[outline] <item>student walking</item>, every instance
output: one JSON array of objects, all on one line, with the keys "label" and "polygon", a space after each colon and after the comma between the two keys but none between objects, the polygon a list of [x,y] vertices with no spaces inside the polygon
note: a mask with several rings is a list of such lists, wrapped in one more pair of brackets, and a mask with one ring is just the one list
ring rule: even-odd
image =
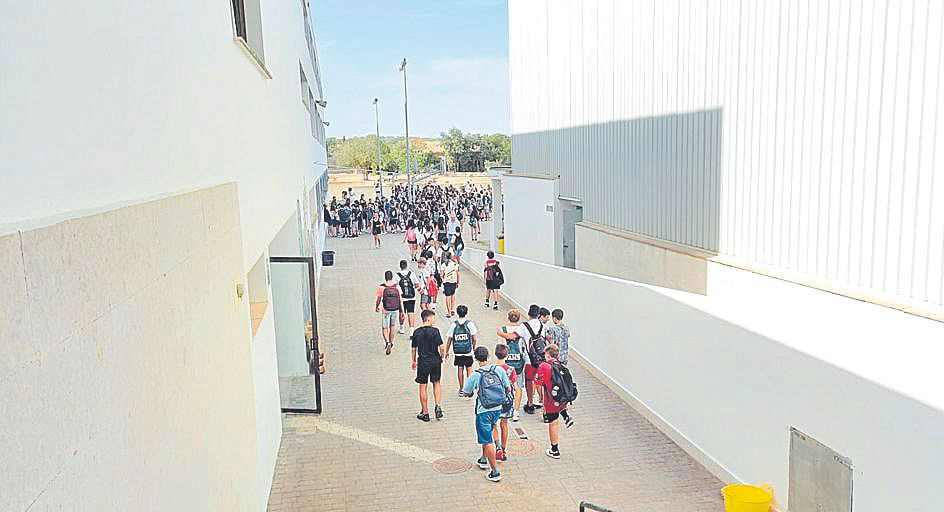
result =
[{"label": "student walking", "polygon": [[576,389],[568,369],[557,360],[560,351],[556,345],[551,344],[545,348],[545,361],[541,363],[536,376],[536,381],[542,388],[544,392],[544,409],[543,420],[548,426],[548,435],[550,447],[545,453],[549,458],[558,459],[562,456],[559,447],[559,433],[560,417],[565,414],[568,406],[577,396]]},{"label": "student walking", "polygon": [[[397,274],[398,280],[398,286],[400,290],[404,309],[410,327],[413,328],[415,324],[415,308],[417,291],[420,287],[420,283],[418,278],[412,271],[408,270],[408,264],[406,260],[399,261],[400,270]],[[400,315],[399,334],[404,334],[404,315]]]},{"label": "student walking", "polygon": [[418,252],[418,234],[413,220],[408,223],[407,229],[404,235],[404,240],[408,245],[411,257],[411,261],[417,261],[416,257]]},{"label": "student walking", "polygon": [[465,247],[464,241],[461,233],[461,229],[457,227],[453,238],[452,245],[456,262],[461,264],[461,257]]},{"label": "student walking", "polygon": [[[557,359],[562,365],[567,365],[569,358],[568,354],[569,350],[570,329],[567,325],[563,323],[564,313],[562,309],[558,308],[552,311],[551,314],[553,325],[547,329],[547,338],[550,344],[557,345],[559,352]],[[560,412],[565,425],[568,429],[574,426],[574,419],[569,413],[569,408],[564,408]]]},{"label": "student walking", "polygon": [[420,283],[420,304],[421,310],[429,310],[431,300],[430,298],[429,283],[432,277],[428,267],[426,258],[420,256],[417,261],[417,277]]},{"label": "student walking", "polygon": [[375,248],[381,248],[381,235],[383,228],[383,224],[378,214],[374,214],[372,222],[372,230],[374,245]]},{"label": "student walking", "polygon": [[425,309],[421,314],[423,325],[415,330],[411,337],[411,347],[412,369],[417,371],[415,381],[419,386],[419,399],[421,406],[421,410],[417,417],[420,421],[429,422],[430,418],[428,406],[428,384],[432,383],[435,406],[434,412],[436,420],[440,420],[444,417],[441,405],[441,368],[444,356],[444,349],[440,331],[434,326],[436,318],[435,313]]},{"label": "student walking", "polygon": [[508,324],[499,328],[499,332],[515,334],[514,338],[503,340],[508,349],[508,354],[506,360],[507,364],[515,370],[515,393],[512,417],[513,422],[519,422],[519,412],[521,409],[521,402],[525,387],[525,368],[527,353],[524,340],[516,334],[520,323],[521,312],[516,309],[510,309],[507,314]]},{"label": "student walking", "polygon": [[508,376],[512,388],[507,403],[503,404],[500,416],[499,427],[493,433],[493,438],[496,443],[496,460],[500,462],[507,461],[507,456],[505,452],[507,445],[509,430],[508,420],[513,417],[514,405],[513,398],[516,394],[516,386],[517,374],[516,369],[506,363],[506,359],[509,355],[509,347],[500,343],[495,348],[496,366],[505,371]]},{"label": "student walking", "polygon": [[393,271],[387,270],[384,276],[384,282],[377,288],[376,295],[375,312],[381,312],[381,305],[383,308],[383,315],[381,318],[381,328],[382,334],[385,344],[385,354],[389,356],[394,345],[394,329],[398,322],[402,322],[403,312],[403,308],[401,295],[396,283],[393,280]]},{"label": "student walking", "polygon": [[[543,325],[539,319],[541,311],[541,306],[531,304],[528,310],[529,319],[523,323],[512,333],[503,332],[499,330],[498,335],[506,340],[511,340],[518,338],[526,340],[525,346],[528,362],[525,366],[525,383],[527,402],[523,409],[528,414],[534,414],[536,409],[542,406],[534,401],[535,388],[534,381],[537,370],[544,357],[544,349],[547,344]],[[536,389],[540,400],[542,390]]]},{"label": "student walking", "polygon": [[447,310],[446,318],[450,318],[455,310],[455,294],[460,282],[460,273],[459,266],[455,258],[447,252],[443,257],[445,261],[440,270],[442,276],[443,286],[443,292],[445,297]]},{"label": "student walking", "polygon": [[450,349],[455,353],[454,364],[457,370],[458,390],[459,396],[463,396],[463,387],[466,379],[470,374],[473,361],[472,355],[477,345],[477,328],[474,323],[466,319],[468,308],[464,305],[458,305],[457,312],[459,319],[451,324],[447,333],[446,358],[450,353]]},{"label": "student walking", "polygon": [[504,277],[501,269],[493,251],[489,250],[487,253],[487,258],[484,264],[484,268],[483,275],[486,286],[486,292],[484,306],[488,309],[490,297],[493,301],[493,309],[498,310],[499,306],[498,304],[501,285],[504,283]]},{"label": "student walking", "polygon": [[497,469],[496,452],[493,436],[493,432],[500,419],[501,412],[504,404],[508,402],[508,396],[511,391],[511,384],[505,371],[493,365],[488,365],[489,353],[487,347],[480,346],[475,349],[474,357],[479,366],[466,382],[463,391],[465,396],[477,395],[475,424],[478,444],[482,447],[482,455],[477,462],[478,466],[483,470],[490,469],[485,478],[492,482],[500,482],[501,474]]}]

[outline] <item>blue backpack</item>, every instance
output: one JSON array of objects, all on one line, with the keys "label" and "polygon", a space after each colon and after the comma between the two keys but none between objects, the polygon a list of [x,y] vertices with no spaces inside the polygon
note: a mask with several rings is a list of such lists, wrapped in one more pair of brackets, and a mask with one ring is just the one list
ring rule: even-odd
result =
[{"label": "blue backpack", "polygon": [[466,355],[472,353],[472,337],[466,321],[466,323],[461,323],[456,320],[453,332],[453,350],[456,355]]},{"label": "blue backpack", "polygon": [[506,392],[505,387],[498,373],[498,368],[493,366],[487,370],[480,369],[474,370],[481,375],[478,387],[478,399],[483,408],[488,409],[506,405],[510,403],[509,396]]}]

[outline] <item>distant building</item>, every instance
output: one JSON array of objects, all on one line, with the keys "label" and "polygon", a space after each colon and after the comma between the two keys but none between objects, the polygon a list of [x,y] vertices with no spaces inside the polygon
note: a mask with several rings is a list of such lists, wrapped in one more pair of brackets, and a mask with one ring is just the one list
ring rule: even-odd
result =
[{"label": "distant building", "polygon": [[322,201],[327,189],[322,80],[307,0],[207,2],[120,2],[93,0],[49,5],[43,2],[8,2],[0,19],[0,161],[0,278],[5,290],[0,319],[0,450],[3,454],[0,510],[76,508],[87,510],[264,510],[281,437],[279,377],[306,374],[305,333],[307,290],[301,268],[269,266],[269,256],[316,256],[323,245]]}]

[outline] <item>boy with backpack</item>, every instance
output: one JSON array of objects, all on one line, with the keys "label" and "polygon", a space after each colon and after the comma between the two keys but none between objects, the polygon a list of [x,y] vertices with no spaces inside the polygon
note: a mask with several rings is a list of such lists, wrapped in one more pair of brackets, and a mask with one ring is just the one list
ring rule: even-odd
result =
[{"label": "boy with backpack", "polygon": [[[541,311],[541,306],[531,304],[528,310],[529,320],[519,326],[515,332],[511,333],[498,332],[498,336],[510,341],[518,338],[525,340],[525,349],[528,361],[524,368],[527,402],[523,409],[528,414],[534,414],[536,409],[542,406],[534,401],[535,388],[534,381],[537,370],[540,364],[544,359],[544,350],[547,345],[543,323],[539,319]],[[539,387],[537,391],[540,399],[542,391]]]},{"label": "boy with backpack", "polygon": [[511,309],[507,314],[508,324],[499,328],[498,333],[511,333],[516,335],[513,338],[504,340],[508,348],[507,364],[515,370],[516,378],[514,382],[516,394],[515,394],[512,418],[513,423],[519,421],[519,412],[521,408],[521,401],[526,383],[525,382],[525,368],[527,353],[525,341],[515,333],[520,325],[521,312],[516,309]]},{"label": "boy with backpack", "polygon": [[484,268],[483,275],[486,286],[486,292],[484,305],[487,309],[489,306],[489,299],[492,298],[493,302],[493,309],[498,310],[499,289],[504,282],[503,273],[499,265],[499,262],[495,259],[493,251],[487,251],[487,259],[484,264]]},{"label": "boy with backpack", "polygon": [[[547,329],[547,339],[549,343],[557,346],[559,351],[557,358],[560,364],[567,366],[568,360],[570,331],[568,326],[563,323],[564,312],[559,308],[552,310],[551,314],[553,325]],[[573,427],[574,421],[570,415],[568,409],[561,410],[561,415],[567,428]]]},{"label": "boy with backpack", "polygon": [[439,329],[434,326],[436,319],[435,313],[429,310],[424,310],[421,314],[423,325],[414,331],[411,337],[411,344],[412,368],[417,371],[415,381],[419,386],[419,398],[421,406],[421,410],[417,417],[420,421],[429,422],[428,397],[427,389],[428,383],[432,383],[435,405],[435,416],[438,421],[444,417],[441,405],[441,367],[444,355],[442,338]]},{"label": "boy with backpack", "polygon": [[477,462],[478,466],[483,470],[488,469],[492,470],[486,476],[487,481],[496,482],[501,481],[501,475],[497,468],[496,455],[493,436],[493,432],[499,420],[503,406],[508,403],[511,384],[505,371],[493,365],[488,365],[489,353],[487,347],[481,346],[476,348],[474,356],[479,366],[465,383],[463,390],[464,396],[470,397],[477,393],[476,408],[476,423],[477,442],[482,446],[482,455]]},{"label": "boy with backpack", "polygon": [[567,405],[577,398],[577,389],[568,368],[558,362],[559,348],[552,344],[545,348],[545,361],[540,364],[536,377],[536,382],[544,389],[544,409],[543,420],[548,426],[548,432],[550,448],[544,453],[550,458],[559,459],[561,455],[559,448],[559,431],[560,417],[566,413]]},{"label": "boy with backpack", "polygon": [[[415,324],[415,308],[417,291],[420,287],[419,279],[408,268],[408,264],[406,260],[399,260],[400,272],[397,273],[398,279],[398,286],[401,292],[403,307],[411,330]],[[404,334],[404,318],[401,314],[399,325],[399,334]]]},{"label": "boy with backpack", "polygon": [[457,376],[459,387],[458,396],[464,396],[463,389],[464,383],[471,373],[473,357],[472,355],[477,343],[477,329],[474,323],[466,319],[468,312],[468,307],[460,304],[456,309],[459,318],[450,325],[447,335],[446,358],[449,357],[451,348],[455,354],[454,363],[457,369]]},{"label": "boy with backpack", "polygon": [[381,312],[381,306],[383,306],[383,312],[381,328],[383,337],[385,344],[385,351],[386,355],[390,355],[393,345],[394,335],[394,328],[398,321],[402,323],[403,313],[403,308],[401,295],[396,283],[393,280],[393,271],[387,270],[384,275],[385,281],[377,289],[376,295],[375,312]]},{"label": "boy with backpack", "polygon": [[507,461],[506,450],[509,432],[508,421],[513,416],[514,406],[514,398],[516,395],[516,389],[517,373],[515,368],[506,363],[506,359],[509,355],[509,346],[499,343],[495,348],[496,366],[505,371],[511,383],[512,390],[509,395],[508,403],[503,405],[500,416],[499,428],[494,431],[493,435],[496,445],[496,460],[502,462]]}]

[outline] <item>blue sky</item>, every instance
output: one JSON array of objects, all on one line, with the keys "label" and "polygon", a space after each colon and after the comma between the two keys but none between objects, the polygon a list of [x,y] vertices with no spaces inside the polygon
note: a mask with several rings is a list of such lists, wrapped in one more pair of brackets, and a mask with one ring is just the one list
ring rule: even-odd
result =
[{"label": "blue sky", "polygon": [[380,126],[382,135],[402,135],[404,128],[402,74],[397,70],[402,57],[407,58],[411,136],[436,136],[453,125],[465,131],[488,133],[509,131],[507,0],[312,0],[312,16],[319,52],[327,107],[325,117],[332,124],[327,129],[328,136],[350,136],[374,133],[373,97],[380,97]]}]

